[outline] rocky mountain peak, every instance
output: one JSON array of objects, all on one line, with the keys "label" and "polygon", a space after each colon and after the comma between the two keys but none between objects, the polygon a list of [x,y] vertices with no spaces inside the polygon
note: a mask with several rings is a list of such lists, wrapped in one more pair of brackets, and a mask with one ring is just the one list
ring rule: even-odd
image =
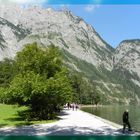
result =
[{"label": "rocky mountain peak", "polygon": [[[24,9],[13,5],[14,6],[0,6],[0,17],[4,19],[10,23],[15,27],[16,32],[19,32],[24,30],[26,35],[22,38],[18,39],[18,35],[11,35],[14,39],[10,38],[10,45],[12,49],[17,48],[21,48],[25,43],[29,43],[35,41],[41,44],[48,45],[53,43],[55,45],[66,50],[73,55],[92,64],[96,66],[105,65],[107,69],[111,69],[112,67],[112,63],[110,60],[112,53],[112,51],[108,45],[96,32],[96,31],[81,18],[72,14],[72,12],[65,10],[56,11],[52,9],[47,9],[35,6],[33,7],[29,7]],[[3,26],[1,22],[0,24],[1,32],[1,38],[3,38],[3,32],[4,24]],[[7,51],[5,52],[8,52],[9,45],[8,47],[9,38],[8,40],[5,40]],[[11,27],[11,34],[13,34],[13,30]],[[27,32],[25,32],[28,31],[28,35]]]},{"label": "rocky mountain peak", "polygon": [[130,40],[125,40],[120,43],[120,44],[125,43],[130,43],[139,44],[140,43],[140,39],[128,39]]},{"label": "rocky mountain peak", "polygon": [[140,77],[140,39],[133,39],[131,40],[125,40],[120,43],[115,52],[115,66],[117,67],[121,67],[126,69],[131,72],[133,72],[139,75]]},{"label": "rocky mountain peak", "polygon": [[124,50],[123,49],[127,50],[132,49],[136,49],[136,50],[140,48],[138,48],[140,45],[140,39],[133,39],[129,40],[126,40],[122,41],[116,49],[116,52],[120,50]]}]

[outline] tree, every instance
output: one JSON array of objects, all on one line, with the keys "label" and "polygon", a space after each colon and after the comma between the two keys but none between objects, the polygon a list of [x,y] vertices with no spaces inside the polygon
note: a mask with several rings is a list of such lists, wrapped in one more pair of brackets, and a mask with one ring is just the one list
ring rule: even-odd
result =
[{"label": "tree", "polygon": [[62,106],[67,102],[71,100],[72,90],[69,80],[67,76],[67,70],[63,66],[60,58],[58,49],[51,45],[48,49],[43,48],[43,49],[38,47],[36,43],[32,43],[34,44],[28,44],[21,52],[17,53],[16,59],[15,60],[16,66],[19,71],[18,73],[13,79],[7,92],[7,96],[8,102],[13,103],[17,103],[20,105],[25,105],[29,107],[30,108],[29,112],[31,118],[42,119],[49,119],[54,118],[56,112],[61,109],[61,105]]},{"label": "tree", "polygon": [[73,90],[73,102],[76,102],[82,104],[88,104],[90,103],[89,99],[90,101],[89,97],[90,98],[88,93],[90,92],[90,88],[89,83],[86,78],[83,77],[83,73],[74,72],[70,72],[69,77],[71,79],[71,83]]},{"label": "tree", "polygon": [[24,49],[20,52],[18,52],[16,57],[15,59],[17,66],[18,69],[20,73],[24,73],[26,71],[33,71],[37,74],[39,74],[45,77],[46,79],[54,76],[54,75],[57,71],[61,71],[62,66],[62,62],[60,58],[60,54],[58,48],[57,48],[53,45],[48,46],[48,48],[42,48],[37,46],[37,43],[32,43],[34,44],[27,44]]},{"label": "tree", "polygon": [[98,91],[96,90],[94,90],[93,99],[96,106],[97,106],[100,101],[101,101],[101,97]]},{"label": "tree", "polygon": [[16,73],[15,65],[14,60],[11,60],[7,58],[4,59],[4,60],[0,62],[0,86],[3,87],[9,86],[9,84]]}]

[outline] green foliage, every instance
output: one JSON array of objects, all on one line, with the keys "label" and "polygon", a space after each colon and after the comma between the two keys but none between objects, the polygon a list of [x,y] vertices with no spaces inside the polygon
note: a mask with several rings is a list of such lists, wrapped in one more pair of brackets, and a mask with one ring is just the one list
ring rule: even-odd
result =
[{"label": "green foliage", "polygon": [[71,78],[71,83],[73,91],[73,102],[76,102],[80,104],[94,104],[94,103],[96,104],[100,102],[100,97],[97,91],[95,86],[92,84],[93,83],[84,77],[86,76],[83,76],[83,73],[73,72],[73,73],[71,72],[69,76],[70,80]]},{"label": "green foliage", "polygon": [[12,79],[16,73],[15,64],[13,60],[8,59],[4,59],[4,60],[0,62],[0,87],[4,87],[8,86]]},{"label": "green foliage", "polygon": [[67,75],[67,70],[63,66],[60,58],[60,54],[58,50],[55,46],[51,45],[47,49],[43,48],[39,48],[36,43],[32,43],[34,44],[29,44],[25,46],[25,47],[22,51],[17,53],[15,60],[15,66],[18,72],[13,78],[8,89],[5,88],[5,92],[1,87],[1,100],[5,99],[4,102],[13,104],[17,103],[20,105],[25,105],[29,107],[29,113],[28,117],[38,119],[50,119],[54,118],[57,111],[61,109],[61,108],[66,102],[71,101],[72,90],[69,79],[68,79]]},{"label": "green foliage", "polygon": [[14,102],[21,104],[19,105],[26,104],[27,104],[28,100],[31,98],[32,94],[31,94],[33,89],[33,85],[34,87],[37,83],[39,85],[41,81],[41,80],[43,81],[42,79],[39,74],[35,74],[35,73],[31,71],[28,71],[23,74],[19,74],[15,76],[11,83],[9,88],[7,92],[7,97],[9,97],[10,103],[16,103]]},{"label": "green foliage", "polygon": [[93,95],[94,102],[96,105],[100,102],[101,98],[101,97],[99,93],[95,91],[94,96]]},{"label": "green foliage", "polygon": [[31,116],[35,118],[42,119],[50,119],[54,116],[49,116],[52,115],[57,111],[57,110],[61,108],[61,106],[65,104],[67,101],[71,100],[71,87],[67,77],[64,76],[64,72],[60,72],[56,74],[55,75],[55,76],[50,78],[46,80],[38,74],[33,73],[35,72],[27,71],[26,73],[17,75],[13,80],[11,83],[11,85],[7,94],[10,96],[10,102],[13,103],[17,103],[21,105],[25,105],[30,107],[31,111]]},{"label": "green foliage", "polygon": [[5,103],[7,96],[6,95],[6,91],[5,93],[6,89],[7,88],[1,87],[0,88],[0,103]]},{"label": "green foliage", "polygon": [[82,103],[82,99],[83,91],[84,82],[80,73],[76,73],[74,74],[70,73],[69,78],[71,80],[71,84],[73,89],[73,102]]},{"label": "green foliage", "polygon": [[34,44],[29,44],[25,46],[25,47],[22,51],[17,53],[17,55],[15,59],[17,66],[18,70],[19,68],[20,73],[24,73],[26,71],[33,71],[37,74],[40,74],[47,78],[52,77],[56,72],[61,70],[62,65],[61,61],[59,57],[60,57],[58,49],[55,46],[51,45],[47,47],[50,47],[46,50],[40,49],[37,45],[37,43],[32,43]]}]

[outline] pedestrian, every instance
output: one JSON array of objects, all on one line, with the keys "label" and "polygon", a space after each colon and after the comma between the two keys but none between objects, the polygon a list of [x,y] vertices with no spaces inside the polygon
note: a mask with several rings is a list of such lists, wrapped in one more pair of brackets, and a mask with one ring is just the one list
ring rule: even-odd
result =
[{"label": "pedestrian", "polygon": [[79,108],[77,102],[75,105],[76,112],[78,108]]},{"label": "pedestrian", "polygon": [[74,102],[72,105],[72,110],[74,111],[75,106]]},{"label": "pedestrian", "polygon": [[125,131],[126,126],[128,126],[128,130],[131,131],[132,131],[131,126],[129,120],[129,111],[127,109],[123,114],[123,134]]},{"label": "pedestrian", "polygon": [[68,101],[67,105],[69,111],[70,108],[70,103]]}]

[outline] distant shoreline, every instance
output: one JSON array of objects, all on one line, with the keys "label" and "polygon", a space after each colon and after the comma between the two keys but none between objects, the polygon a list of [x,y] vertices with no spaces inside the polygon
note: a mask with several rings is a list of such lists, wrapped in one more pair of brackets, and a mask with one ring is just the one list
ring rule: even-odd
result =
[{"label": "distant shoreline", "polygon": [[105,105],[96,105],[98,106],[94,105],[84,105],[83,104],[79,105],[80,109],[82,107],[103,107]]},{"label": "distant shoreline", "polygon": [[93,116],[98,119],[114,127],[118,128],[122,128],[122,125],[118,124],[103,118],[95,115],[91,113],[81,110],[82,111],[88,114]]},{"label": "distant shoreline", "polygon": [[[88,114],[93,116],[98,119],[104,122],[113,126],[117,128],[122,128],[122,125],[118,124],[103,118],[88,112],[81,110],[82,111],[88,113]],[[81,105],[80,108],[85,107],[103,107],[105,105],[97,105],[99,106],[93,105]]]},{"label": "distant shoreline", "polygon": [[[94,112],[92,112],[88,111],[90,112],[86,111],[88,112],[85,111],[87,107],[88,110],[88,107],[92,109],[93,107],[93,111],[95,109],[96,111],[96,106],[94,105],[81,105],[80,109],[85,112],[95,116],[96,118],[102,120],[104,122],[109,124],[118,128],[123,128],[123,122],[116,123],[119,121],[113,122],[112,119],[110,119],[107,117],[104,118],[103,115],[98,114],[94,114]],[[140,134],[140,132],[139,128],[135,128],[133,121],[131,120],[132,118],[131,117],[132,113],[131,115],[132,111],[130,108],[129,108],[131,112],[130,115],[130,124],[132,125],[132,129],[136,132]],[[99,111],[101,109],[102,110],[105,108],[103,107],[108,108],[109,105],[98,105],[97,108],[97,110],[99,106]],[[124,109],[125,109],[131,105],[117,105],[120,106],[125,106]],[[120,118],[121,120],[121,117]]]}]

